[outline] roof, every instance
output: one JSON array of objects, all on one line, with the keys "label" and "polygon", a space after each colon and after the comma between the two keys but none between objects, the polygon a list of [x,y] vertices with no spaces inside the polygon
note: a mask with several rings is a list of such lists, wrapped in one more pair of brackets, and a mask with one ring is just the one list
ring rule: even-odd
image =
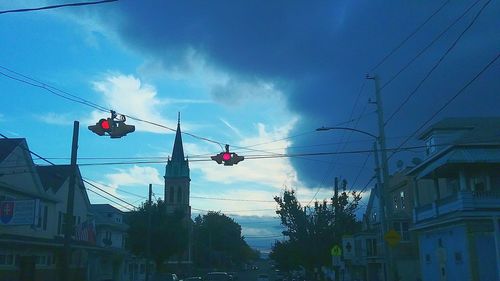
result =
[{"label": "roof", "polygon": [[182,140],[180,125],[180,119],[179,119],[176,132],[175,140],[173,148],[172,157],[172,161],[183,161],[185,160],[184,155]]},{"label": "roof", "polygon": [[25,142],[25,138],[3,138],[5,139],[0,139],[0,162],[1,162],[12,153],[13,150],[23,142]]},{"label": "roof", "polygon": [[91,204],[91,211],[94,213],[116,213],[123,214],[123,212],[109,204]]},{"label": "roof", "polygon": [[442,170],[446,166],[452,165],[477,164],[500,164],[500,144],[496,146],[480,146],[482,145],[473,146],[469,145],[465,146],[459,146],[449,147],[443,150],[408,172],[409,175],[416,175],[418,179],[424,177],[435,171]]},{"label": "roof", "polygon": [[36,166],[37,170],[43,186],[46,191],[51,188],[54,193],[57,192],[69,176],[70,172],[71,165],[51,165],[49,166]]},{"label": "roof", "polygon": [[500,117],[458,117],[456,118],[446,118],[428,127],[419,137],[420,140],[424,139],[434,131],[438,130],[445,131],[449,131],[466,130],[463,135],[456,140],[457,143],[488,142],[500,142]]}]

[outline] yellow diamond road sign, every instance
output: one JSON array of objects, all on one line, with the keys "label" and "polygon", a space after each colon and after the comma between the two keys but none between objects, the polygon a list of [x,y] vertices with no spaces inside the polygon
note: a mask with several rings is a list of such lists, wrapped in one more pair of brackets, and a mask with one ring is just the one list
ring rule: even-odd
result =
[{"label": "yellow diamond road sign", "polygon": [[334,256],[341,256],[342,251],[341,249],[338,245],[334,245],[331,250],[331,255]]},{"label": "yellow diamond road sign", "polygon": [[395,246],[396,245],[400,242],[401,238],[400,234],[393,229],[392,229],[388,231],[384,236],[385,241],[391,246]]}]

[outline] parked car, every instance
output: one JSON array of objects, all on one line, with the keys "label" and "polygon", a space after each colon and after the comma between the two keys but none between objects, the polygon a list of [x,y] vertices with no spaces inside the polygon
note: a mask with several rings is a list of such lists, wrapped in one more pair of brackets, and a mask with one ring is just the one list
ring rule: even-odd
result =
[{"label": "parked car", "polygon": [[206,281],[232,281],[232,279],[230,275],[226,272],[211,272],[207,274],[203,280]]},{"label": "parked car", "polygon": [[202,277],[190,277],[186,278],[181,280],[182,281],[201,281],[203,280]]},{"label": "parked car", "polygon": [[269,276],[266,274],[262,274],[258,275],[257,281],[269,281]]},{"label": "parked car", "polygon": [[179,281],[179,280],[176,274],[168,273],[157,273],[153,276],[152,281]]},{"label": "parked car", "polygon": [[233,281],[237,281],[238,279],[238,274],[235,272],[228,272],[228,273],[231,277]]}]

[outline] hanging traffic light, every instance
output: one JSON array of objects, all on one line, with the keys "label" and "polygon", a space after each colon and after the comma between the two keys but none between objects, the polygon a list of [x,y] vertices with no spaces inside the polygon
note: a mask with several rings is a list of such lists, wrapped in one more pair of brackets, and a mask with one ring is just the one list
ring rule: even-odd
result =
[{"label": "hanging traffic light", "polygon": [[88,129],[97,134],[98,135],[102,136],[105,135],[106,131],[108,133],[110,133],[113,125],[112,126],[113,120],[112,122],[111,118],[107,118],[109,119],[101,119],[94,125],[88,126]]},{"label": "hanging traffic light", "polygon": [[244,160],[244,156],[239,156],[235,153],[229,152],[229,145],[226,145],[226,151],[218,154],[214,156],[211,156],[211,159],[215,161],[219,164],[223,164],[226,166],[231,166],[239,163],[239,162]]},{"label": "hanging traffic light", "polygon": [[116,125],[111,132],[109,132],[110,137],[113,138],[119,138],[124,136],[127,135],[127,134],[135,131],[135,126],[131,125],[128,125],[122,122],[123,123],[116,123]]},{"label": "hanging traffic light", "polygon": [[118,119],[116,112],[111,111],[111,118],[104,119],[100,119],[95,125],[88,126],[88,129],[100,136],[107,134],[112,138],[120,138],[126,135],[131,132],[135,132],[135,126],[125,124],[126,118],[123,114]]}]

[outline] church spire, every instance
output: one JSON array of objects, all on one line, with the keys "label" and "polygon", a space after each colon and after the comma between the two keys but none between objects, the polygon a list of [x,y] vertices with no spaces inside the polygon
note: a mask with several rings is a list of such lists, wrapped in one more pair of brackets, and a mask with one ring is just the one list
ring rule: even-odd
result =
[{"label": "church spire", "polygon": [[185,160],[184,156],[182,140],[181,134],[180,123],[180,111],[178,114],[178,121],[175,139],[172,155],[172,161],[183,161]]}]

